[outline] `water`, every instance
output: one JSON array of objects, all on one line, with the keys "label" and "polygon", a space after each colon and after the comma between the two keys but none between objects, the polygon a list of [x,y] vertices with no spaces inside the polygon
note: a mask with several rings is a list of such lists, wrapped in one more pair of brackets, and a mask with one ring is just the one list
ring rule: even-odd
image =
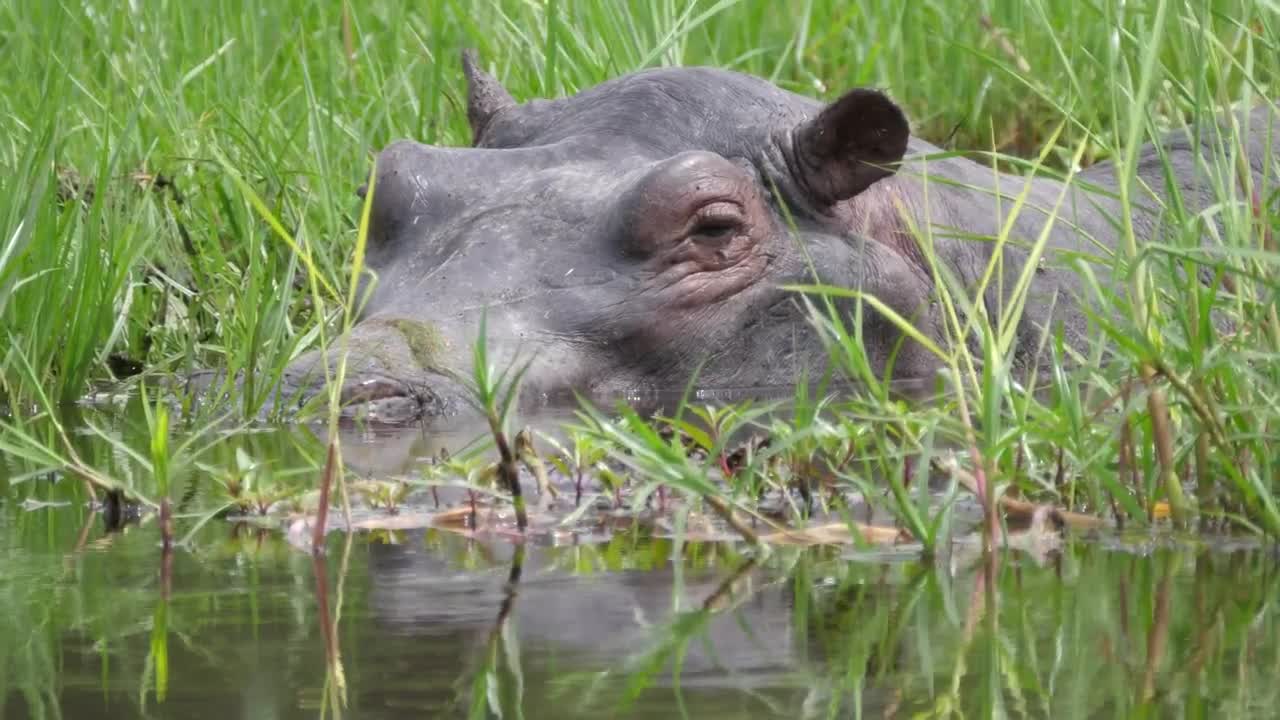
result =
[{"label": "water", "polygon": [[[737,543],[686,544],[623,533],[596,544],[546,537],[521,549],[500,539],[474,540],[441,529],[330,534],[327,555],[319,562],[289,543],[278,522],[267,528],[205,516],[219,501],[223,478],[247,458],[270,468],[274,484],[313,483],[321,439],[297,427],[227,433],[174,472],[179,536],[192,535],[165,563],[153,516],[108,533],[100,515],[89,512],[81,484],[68,477],[23,476],[31,466],[13,457],[0,464],[0,718],[58,717],[291,718],[325,716],[359,718],[468,717],[570,718],[823,718],[944,716],[951,709],[979,717],[998,709],[1016,717],[1275,717],[1280,701],[1279,557],[1274,549],[1253,541],[1113,533],[1068,539],[1059,552],[1002,554],[993,581],[977,555],[964,545],[931,560],[909,550],[861,551],[850,548],[780,548],[761,564],[750,564]],[[344,456],[366,478],[410,472],[421,459],[467,442],[470,427],[345,436]],[[138,479],[138,464],[122,447],[147,448],[140,428],[125,422],[101,436],[84,431],[74,439],[84,462]]]}]

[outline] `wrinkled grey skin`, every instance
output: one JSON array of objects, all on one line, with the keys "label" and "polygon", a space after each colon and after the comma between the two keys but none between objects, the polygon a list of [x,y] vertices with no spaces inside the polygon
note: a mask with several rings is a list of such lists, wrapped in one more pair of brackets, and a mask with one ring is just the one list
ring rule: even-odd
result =
[{"label": "wrinkled grey skin", "polygon": [[[992,281],[983,299],[990,317],[997,318],[1051,209],[1064,197],[1018,328],[1018,361],[1029,361],[1047,325],[1078,346],[1087,332],[1075,262],[1082,257],[1103,261],[1093,272],[1110,282],[1109,256],[1120,238],[1117,200],[1095,190],[1115,188],[1114,167],[1108,162],[1083,171],[1068,190],[1053,179],[996,174],[987,166],[962,158],[924,159],[939,149],[909,135],[902,112],[878,91],[855,90],[828,106],[747,75],[710,68],[653,69],[617,78],[567,98],[519,103],[464,56],[475,148],[450,148],[396,141],[377,156],[368,262],[378,285],[350,337],[351,365],[342,397],[377,421],[402,422],[465,407],[456,375],[470,375],[472,345],[486,307],[490,360],[499,368],[517,356],[532,361],[524,386],[529,397],[626,392],[683,386],[698,369],[699,385],[713,387],[784,385],[823,372],[827,355],[790,283],[825,283],[869,292],[938,341],[943,332],[927,258],[908,228],[933,226],[933,258],[967,286],[976,286],[990,259],[995,236],[1027,182],[1031,191],[1004,250],[1003,280]],[[877,373],[891,362],[894,379],[929,381],[938,368],[934,357],[866,307],[862,330],[865,349]],[[1181,199],[1194,212],[1215,201],[1201,167],[1219,129],[1203,128],[1203,144],[1178,131],[1162,143]],[[1275,187],[1280,128],[1273,107],[1242,114],[1254,195]],[[1156,235],[1167,190],[1162,160],[1154,147],[1140,155],[1134,227],[1143,241]],[[290,366],[284,389],[313,394],[323,378],[315,352]]]}]

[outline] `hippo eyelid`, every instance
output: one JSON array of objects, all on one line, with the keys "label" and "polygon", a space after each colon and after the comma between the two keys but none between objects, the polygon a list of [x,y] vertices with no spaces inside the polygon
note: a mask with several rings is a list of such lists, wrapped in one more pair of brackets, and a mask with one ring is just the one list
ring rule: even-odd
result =
[{"label": "hippo eyelid", "polygon": [[693,213],[696,219],[706,222],[722,221],[727,222],[736,222],[742,220],[744,216],[744,211],[741,204],[732,200],[718,199],[703,204]]},{"label": "hippo eyelid", "polygon": [[691,213],[690,222],[691,233],[695,234],[722,229],[735,229],[741,226],[746,218],[746,212],[740,203],[725,199],[717,199],[705,203]]}]

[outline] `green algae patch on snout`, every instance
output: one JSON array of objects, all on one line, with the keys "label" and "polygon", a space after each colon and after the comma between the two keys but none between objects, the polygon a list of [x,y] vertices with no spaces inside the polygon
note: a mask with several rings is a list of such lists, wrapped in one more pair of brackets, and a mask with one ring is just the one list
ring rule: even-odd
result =
[{"label": "green algae patch on snout", "polygon": [[443,353],[446,349],[446,342],[443,335],[435,325],[404,318],[392,318],[384,321],[390,326],[396,329],[404,338],[412,357],[422,370],[439,370],[442,366]]}]

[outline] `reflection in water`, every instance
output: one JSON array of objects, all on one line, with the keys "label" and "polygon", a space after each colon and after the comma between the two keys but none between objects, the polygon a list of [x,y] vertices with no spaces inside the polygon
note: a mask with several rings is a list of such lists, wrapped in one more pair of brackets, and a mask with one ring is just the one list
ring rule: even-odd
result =
[{"label": "reflection in water", "polygon": [[[88,512],[82,486],[66,478],[9,480],[27,471],[0,458],[0,681],[0,717],[461,717],[650,717],[767,718],[886,717],[1007,714],[1042,717],[1172,716],[1272,717],[1280,697],[1280,635],[1275,551],[1185,544],[1172,538],[1112,535],[1071,540],[1044,565],[1020,552],[1003,554],[996,569],[961,551],[935,561],[894,553],[870,555],[835,549],[779,549],[763,560],[745,557],[742,545],[676,543],[625,534],[594,544],[480,542],[438,530],[331,533],[322,557],[296,550],[277,532],[204,516],[228,482],[286,481],[294,467],[311,483],[324,449],[304,428],[230,435],[197,466],[175,469],[175,532],[192,539],[163,554],[152,515],[105,530],[103,515]],[[456,451],[473,434],[350,429],[342,454],[358,473],[375,477],[406,472],[444,446]],[[80,454],[101,466],[129,460],[87,441]]]}]

